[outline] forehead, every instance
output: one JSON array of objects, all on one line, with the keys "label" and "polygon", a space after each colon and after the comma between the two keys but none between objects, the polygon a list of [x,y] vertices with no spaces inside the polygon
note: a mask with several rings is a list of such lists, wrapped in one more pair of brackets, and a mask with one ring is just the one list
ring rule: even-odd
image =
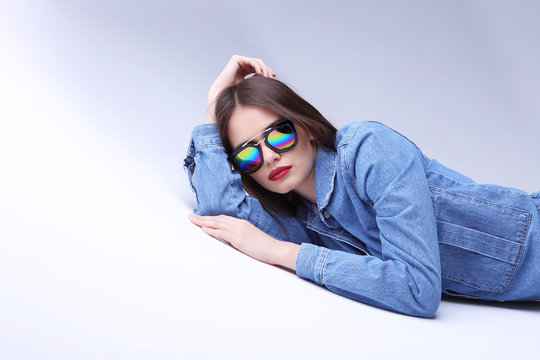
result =
[{"label": "forehead", "polygon": [[227,126],[227,134],[230,144],[233,149],[241,145],[255,136],[265,130],[278,120],[282,118],[279,115],[257,106],[251,105],[242,105],[236,107],[232,114]]}]

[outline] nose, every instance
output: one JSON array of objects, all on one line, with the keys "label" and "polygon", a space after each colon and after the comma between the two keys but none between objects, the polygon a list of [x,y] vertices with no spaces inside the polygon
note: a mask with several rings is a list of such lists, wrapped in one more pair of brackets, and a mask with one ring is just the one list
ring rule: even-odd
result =
[{"label": "nose", "polygon": [[280,153],[274,151],[270,148],[264,143],[261,143],[260,146],[264,160],[265,164],[268,165],[272,164],[278,160],[280,159],[281,155]]}]

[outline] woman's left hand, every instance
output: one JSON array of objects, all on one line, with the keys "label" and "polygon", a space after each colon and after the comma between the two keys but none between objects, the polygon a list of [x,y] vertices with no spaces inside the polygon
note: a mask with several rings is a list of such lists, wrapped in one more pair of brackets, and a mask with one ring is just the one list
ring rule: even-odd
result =
[{"label": "woman's left hand", "polygon": [[225,215],[211,216],[204,216],[189,214],[190,220],[196,225],[202,228],[205,233],[219,240],[223,240],[229,243],[235,248],[251,257],[268,264],[278,264],[276,260],[279,256],[282,249],[282,242],[268,235],[249,222],[245,220]]}]

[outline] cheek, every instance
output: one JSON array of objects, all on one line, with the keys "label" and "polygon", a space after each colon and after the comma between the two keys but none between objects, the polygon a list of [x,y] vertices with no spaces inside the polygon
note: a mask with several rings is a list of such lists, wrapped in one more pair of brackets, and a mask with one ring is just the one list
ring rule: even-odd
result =
[{"label": "cheek", "polygon": [[297,144],[298,152],[299,156],[305,159],[306,160],[313,158],[316,146],[315,144],[308,140],[303,140],[305,141],[300,141],[298,145]]},{"label": "cheek", "polygon": [[262,185],[263,184],[265,179],[266,179],[266,175],[263,169],[262,168],[255,172],[255,173],[250,175],[250,177],[258,183]]}]

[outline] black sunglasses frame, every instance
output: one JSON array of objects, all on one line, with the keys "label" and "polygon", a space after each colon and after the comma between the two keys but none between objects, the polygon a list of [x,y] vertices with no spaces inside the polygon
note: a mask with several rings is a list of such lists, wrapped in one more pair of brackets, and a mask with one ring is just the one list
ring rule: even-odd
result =
[{"label": "black sunglasses frame", "polygon": [[[283,119],[283,120],[269,128],[265,130],[264,142],[268,148],[275,152],[279,153],[283,153],[287,152],[291,150],[297,145],[298,141],[298,136],[294,124],[291,120],[287,119]],[[246,174],[251,174],[255,172],[263,165],[264,161],[263,154],[259,143],[255,144],[251,144],[249,143],[239,147],[236,149],[229,155],[228,160],[230,161],[234,168]],[[281,150],[274,147],[268,142],[268,137],[271,132],[276,129],[285,125],[290,126],[294,135],[294,143],[290,147]],[[261,160],[258,166],[252,170],[247,171],[239,167],[235,161],[236,155],[248,147],[252,147],[256,148],[260,155]]]}]

